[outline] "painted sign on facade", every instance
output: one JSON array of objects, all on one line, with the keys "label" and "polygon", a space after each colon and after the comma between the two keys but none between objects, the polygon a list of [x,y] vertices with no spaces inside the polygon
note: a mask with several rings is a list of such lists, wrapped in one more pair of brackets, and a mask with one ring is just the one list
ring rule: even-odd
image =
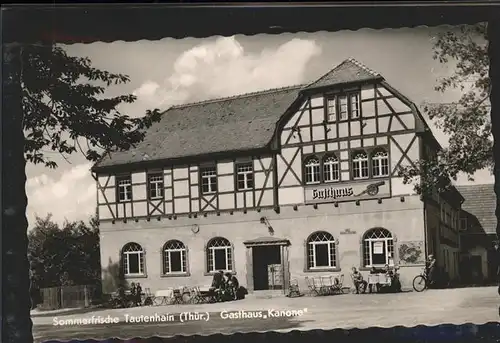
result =
[{"label": "painted sign on facade", "polygon": [[425,264],[425,256],[423,246],[423,241],[409,241],[405,242],[400,242],[398,251],[399,255],[399,261],[401,265],[412,265],[419,264],[417,265]]},{"label": "painted sign on facade", "polygon": [[336,202],[371,199],[385,198],[390,197],[390,180],[370,180],[352,183],[332,184],[326,184],[310,186],[305,186],[305,203],[315,203]]}]

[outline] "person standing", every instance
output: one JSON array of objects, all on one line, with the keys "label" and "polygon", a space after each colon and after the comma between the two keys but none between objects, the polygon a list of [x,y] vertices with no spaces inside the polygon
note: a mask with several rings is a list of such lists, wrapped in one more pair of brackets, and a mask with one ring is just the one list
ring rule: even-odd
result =
[{"label": "person standing", "polygon": [[436,260],[432,254],[428,256],[428,260],[426,264],[427,275],[427,279],[429,283],[429,285],[434,285],[436,276]]},{"label": "person standing", "polygon": [[136,287],[136,288],[135,303],[138,306],[142,306],[142,288],[139,282],[138,284],[137,282]]},{"label": "person standing", "polygon": [[[494,279],[498,284],[498,293],[500,296],[500,252],[499,241],[494,241],[493,246],[494,250],[493,251],[492,257],[493,261],[492,261],[495,271]],[[500,308],[499,306],[499,310],[500,312]]]}]

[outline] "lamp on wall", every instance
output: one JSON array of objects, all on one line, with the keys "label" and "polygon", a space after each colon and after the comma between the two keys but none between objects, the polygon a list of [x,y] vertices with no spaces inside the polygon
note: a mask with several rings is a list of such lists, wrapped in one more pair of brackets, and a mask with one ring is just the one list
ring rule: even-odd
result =
[{"label": "lamp on wall", "polygon": [[270,223],[269,222],[267,218],[268,217],[261,217],[260,219],[260,223],[266,226],[270,235],[274,235],[274,230]]}]

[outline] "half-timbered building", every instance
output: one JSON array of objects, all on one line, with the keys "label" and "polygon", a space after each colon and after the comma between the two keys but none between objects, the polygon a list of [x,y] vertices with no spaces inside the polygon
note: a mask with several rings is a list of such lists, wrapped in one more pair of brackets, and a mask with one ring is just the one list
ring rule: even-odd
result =
[{"label": "half-timbered building", "polygon": [[[148,132],[144,141],[129,151],[112,153],[94,166],[92,171],[97,183],[104,291],[116,287],[117,270],[129,281],[139,282],[151,291],[177,286],[210,284],[213,273],[219,270],[230,271],[251,291],[286,288],[293,277],[305,289],[305,277],[341,273],[349,285],[351,268],[355,267],[365,273],[373,266],[399,265],[403,287],[411,287],[411,280],[422,270],[427,253],[441,256],[443,248],[449,250],[452,256],[458,255],[458,236],[451,225],[446,237],[442,234],[440,214],[443,198],[423,199],[398,174],[399,168],[436,155],[440,147],[413,102],[388,84],[382,76],[353,59],[348,59],[312,83],[171,107]],[[451,195],[449,203],[450,213],[458,213],[461,201]]]}]

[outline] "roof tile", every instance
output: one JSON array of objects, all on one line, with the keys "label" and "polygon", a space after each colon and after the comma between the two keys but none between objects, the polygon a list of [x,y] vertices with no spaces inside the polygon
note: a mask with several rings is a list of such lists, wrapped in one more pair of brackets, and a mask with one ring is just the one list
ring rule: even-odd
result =
[{"label": "roof tile", "polygon": [[352,58],[349,58],[312,83],[307,86],[306,89],[311,89],[339,84],[372,80],[381,78],[380,74],[367,67],[360,62]]},{"label": "roof tile", "polygon": [[469,185],[457,186],[458,191],[460,192],[465,199],[462,205],[462,209],[468,212],[476,217],[485,232],[487,233],[496,234],[497,219],[495,215],[496,201],[496,195],[494,191],[494,184],[479,184],[477,185]]},{"label": "roof tile", "polygon": [[219,99],[205,101],[172,107],[165,111],[160,121],[156,123],[147,131],[145,139],[134,148],[127,151],[118,151],[105,156],[102,160],[94,165],[94,170],[99,168],[136,163],[147,160],[165,160],[235,151],[240,151],[263,148],[269,144],[273,136],[278,121],[297,98],[302,90],[320,87],[359,81],[379,79],[380,75],[350,57],[339,65],[311,84],[286,87]]}]

